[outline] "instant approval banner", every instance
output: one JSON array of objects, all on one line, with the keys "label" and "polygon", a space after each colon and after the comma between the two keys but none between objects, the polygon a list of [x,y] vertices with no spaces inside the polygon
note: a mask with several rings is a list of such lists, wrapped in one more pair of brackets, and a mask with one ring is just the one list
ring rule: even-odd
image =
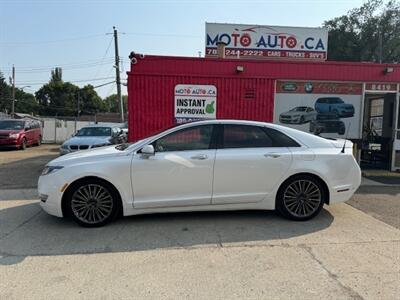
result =
[{"label": "instant approval banner", "polygon": [[179,84],[175,86],[174,98],[175,108],[174,106],[176,123],[183,123],[197,120],[212,119],[216,119],[217,101],[217,88],[213,85],[193,85]]}]

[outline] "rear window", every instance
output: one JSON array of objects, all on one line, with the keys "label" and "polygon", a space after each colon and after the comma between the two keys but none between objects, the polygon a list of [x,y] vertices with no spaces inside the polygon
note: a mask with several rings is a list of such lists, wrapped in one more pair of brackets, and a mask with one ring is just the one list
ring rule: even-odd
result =
[{"label": "rear window", "polygon": [[265,131],[271,139],[272,141],[272,147],[300,147],[300,145],[295,141],[293,139],[289,137],[285,134],[277,130],[269,128],[264,128]]}]

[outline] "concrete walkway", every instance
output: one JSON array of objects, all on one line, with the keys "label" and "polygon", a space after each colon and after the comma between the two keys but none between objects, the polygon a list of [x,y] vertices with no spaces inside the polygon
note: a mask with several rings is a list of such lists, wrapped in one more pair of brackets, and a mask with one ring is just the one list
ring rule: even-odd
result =
[{"label": "concrete walkway", "polygon": [[0,299],[208,299],[396,299],[400,293],[400,231],[346,204],[340,204],[329,207],[313,220],[301,223],[287,221],[270,212],[193,213],[139,216],[122,219],[103,228],[91,229],[80,228],[70,221],[49,216],[41,211],[33,192],[24,191],[25,197],[7,196],[1,190],[0,213]]}]

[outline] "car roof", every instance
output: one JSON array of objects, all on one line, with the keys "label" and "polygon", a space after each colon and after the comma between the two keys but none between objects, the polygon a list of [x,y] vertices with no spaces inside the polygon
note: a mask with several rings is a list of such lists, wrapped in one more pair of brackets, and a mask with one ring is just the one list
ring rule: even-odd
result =
[{"label": "car roof", "polygon": [[115,127],[120,128],[120,125],[118,124],[91,124],[93,125],[88,125],[81,127],[84,128],[93,128],[100,127],[100,128],[104,127],[108,127],[112,128]]}]

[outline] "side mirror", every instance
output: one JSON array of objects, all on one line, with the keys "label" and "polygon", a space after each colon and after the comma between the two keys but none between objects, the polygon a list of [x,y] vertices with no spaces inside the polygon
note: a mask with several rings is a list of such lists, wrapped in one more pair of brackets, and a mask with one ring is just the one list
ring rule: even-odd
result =
[{"label": "side mirror", "polygon": [[155,151],[153,145],[147,145],[145,146],[141,149],[141,153],[147,156],[151,156],[155,154]]}]

